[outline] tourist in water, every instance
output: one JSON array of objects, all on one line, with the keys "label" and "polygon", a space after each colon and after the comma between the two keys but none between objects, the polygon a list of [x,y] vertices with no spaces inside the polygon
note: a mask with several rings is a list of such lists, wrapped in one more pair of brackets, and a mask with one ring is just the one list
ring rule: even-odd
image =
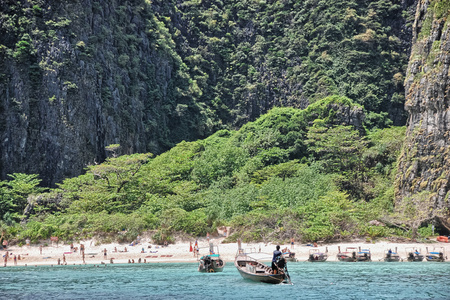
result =
[{"label": "tourist in water", "polygon": [[277,266],[277,260],[281,257],[282,253],[280,250],[280,246],[278,245],[277,244],[276,249],[273,253],[272,266],[273,274],[276,274],[277,272],[278,267]]}]

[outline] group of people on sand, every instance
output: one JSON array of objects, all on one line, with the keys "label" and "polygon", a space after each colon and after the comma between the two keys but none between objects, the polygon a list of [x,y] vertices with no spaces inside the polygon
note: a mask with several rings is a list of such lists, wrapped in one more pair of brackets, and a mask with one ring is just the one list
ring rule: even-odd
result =
[{"label": "group of people on sand", "polygon": [[8,260],[12,257],[15,266],[16,264],[17,266],[17,261],[23,259],[20,254],[16,255],[11,252],[7,251],[6,252],[3,256],[4,266],[5,268],[7,265]]}]

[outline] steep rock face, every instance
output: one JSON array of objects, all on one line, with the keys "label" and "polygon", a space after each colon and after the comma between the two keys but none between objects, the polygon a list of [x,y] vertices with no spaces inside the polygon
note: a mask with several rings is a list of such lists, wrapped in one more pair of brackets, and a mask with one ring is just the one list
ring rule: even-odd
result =
[{"label": "steep rock face", "polygon": [[[450,29],[447,22],[450,5],[449,1],[420,1],[417,7],[416,18],[413,29],[413,46],[405,83],[407,101],[405,107],[410,114],[408,122],[407,137],[402,155],[400,160],[398,174],[396,180],[396,201],[400,201],[404,198],[416,195],[424,191],[428,192],[434,204],[434,209],[450,208],[450,94],[450,80],[449,76],[450,56]],[[450,221],[444,217],[440,220],[445,226],[449,227]]]},{"label": "steep rock face", "polygon": [[148,0],[0,0],[0,179],[13,172],[39,173],[45,186],[79,174],[87,164],[99,162],[106,158],[105,145],[121,144],[121,154],[140,152],[160,153],[180,141],[205,137],[216,130],[224,128],[238,128],[247,122],[254,120],[274,106],[287,106],[303,108],[329,95],[345,95],[366,108],[371,126],[403,125],[405,121],[403,78],[409,52],[410,30],[409,19],[404,17],[414,0],[334,1],[311,0],[259,1],[216,0],[206,1]]},{"label": "steep rock face", "polygon": [[0,150],[0,173],[2,180],[11,172],[39,173],[45,185],[51,185],[66,177],[79,175],[86,165],[102,161],[107,155],[105,147],[111,144],[121,144],[121,154],[140,152],[158,152],[183,138],[195,138],[201,129],[193,118],[183,117],[187,111],[198,111],[189,94],[189,79],[182,72],[183,65],[173,49],[174,45],[169,35],[165,34],[164,27],[155,16],[151,7],[144,1],[81,1],[1,1],[3,23],[0,27]]}]

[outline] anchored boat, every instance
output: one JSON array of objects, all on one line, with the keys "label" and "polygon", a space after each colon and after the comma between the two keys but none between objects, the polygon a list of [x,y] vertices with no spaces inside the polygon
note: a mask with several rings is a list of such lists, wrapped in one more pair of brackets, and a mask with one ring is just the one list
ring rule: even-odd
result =
[{"label": "anchored boat", "polygon": [[324,262],[327,260],[328,256],[328,249],[326,246],[325,250],[326,248],[325,252],[320,251],[318,248],[310,249],[309,252],[309,256],[308,261],[311,262]]},{"label": "anchored boat", "polygon": [[225,265],[225,262],[221,259],[219,254],[218,247],[213,245],[214,244],[210,243],[209,251],[209,255],[205,255],[199,258],[199,262],[198,271],[201,272],[215,273],[216,272],[222,272]]},{"label": "anchored boat", "polygon": [[419,262],[423,261],[424,257],[425,256],[421,254],[421,250],[417,248],[406,248],[407,260],[407,261],[412,262]]},{"label": "anchored boat", "polygon": [[221,259],[219,254],[210,254],[212,255],[208,255],[202,256],[199,260],[199,264],[198,271],[201,272],[206,272],[211,273],[218,272],[222,272],[225,265],[225,262]]},{"label": "anchored boat", "polygon": [[446,258],[445,256],[445,252],[444,247],[433,248],[433,250],[432,251],[428,251],[428,247],[426,248],[427,252],[425,256],[427,261],[442,262],[444,262]]},{"label": "anchored boat", "polygon": [[401,259],[397,251],[397,247],[396,246],[395,251],[390,250],[392,249],[385,250],[385,254],[384,259],[385,262],[399,262]]},{"label": "anchored boat", "polygon": [[358,248],[354,247],[348,247],[347,246],[346,251],[342,252],[341,253],[340,246],[338,246],[338,252],[337,257],[339,261],[352,262],[366,262],[371,261],[371,254],[370,249],[361,249],[361,247]]}]

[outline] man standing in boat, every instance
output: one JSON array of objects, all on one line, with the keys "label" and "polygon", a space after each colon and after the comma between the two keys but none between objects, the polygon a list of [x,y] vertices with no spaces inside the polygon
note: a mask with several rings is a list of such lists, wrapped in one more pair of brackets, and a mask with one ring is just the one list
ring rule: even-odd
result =
[{"label": "man standing in boat", "polygon": [[278,245],[277,244],[276,249],[273,253],[272,266],[273,274],[276,274],[278,269],[277,262],[282,255],[282,252],[280,250],[280,246]]}]

